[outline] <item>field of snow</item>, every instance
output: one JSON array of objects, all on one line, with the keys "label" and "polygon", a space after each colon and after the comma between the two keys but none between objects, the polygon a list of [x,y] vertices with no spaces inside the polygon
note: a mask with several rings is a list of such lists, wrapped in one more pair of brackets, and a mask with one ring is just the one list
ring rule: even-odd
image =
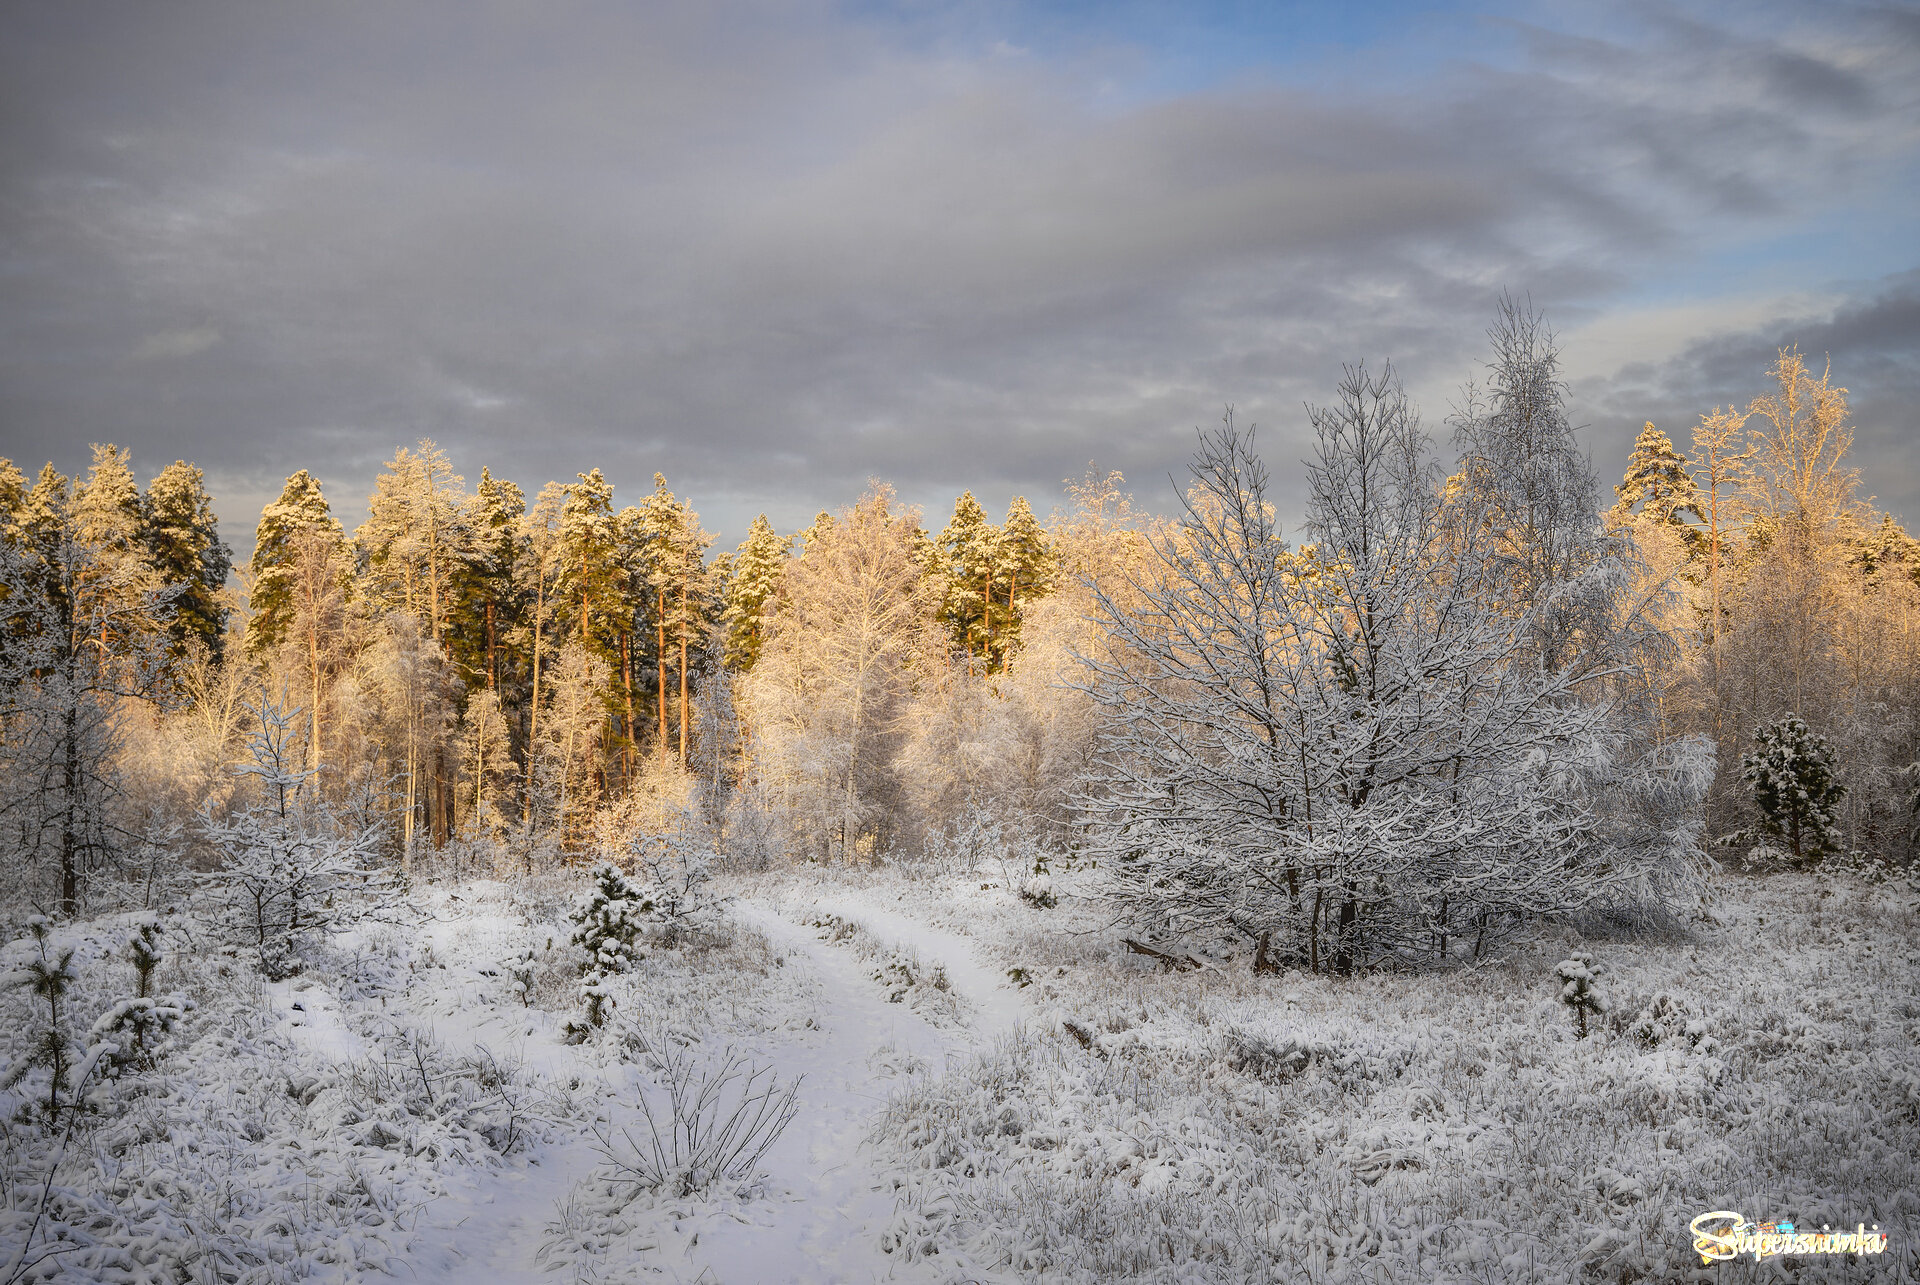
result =
[{"label": "field of snow", "polygon": [[[584,961],[565,918],[585,879],[430,888],[405,915],[335,935],[287,982],[263,982],[247,957],[194,938],[191,915],[174,916],[154,993],[192,1001],[164,1047],[116,1076],[93,1076],[85,1105],[51,1129],[34,1115],[46,1075],[31,1070],[0,1099],[9,1121],[0,1160],[0,1281],[419,1281],[1621,1281],[1697,1279],[1914,1280],[1920,1268],[1920,930],[1905,890],[1789,877],[1725,881],[1717,918],[1667,938],[1588,938],[1557,928],[1472,969],[1348,979],[1252,975],[1245,950],[1202,940],[1182,944],[1200,966],[1175,972],[1133,951],[1068,875],[1047,909],[1012,895],[999,872],[829,872],[806,868],[728,882],[732,901],[719,931],[671,946],[653,943],[630,972],[610,979],[611,1015],[582,1042],[570,1042]],[[646,1189],[621,1162],[668,1111],[664,1086],[676,1069],[696,1077],[732,1061],[728,1090],[794,1086],[794,1117],[749,1174],[694,1190]],[[1892,1237],[1886,1255],[1700,1266],[1685,1229],[1696,1214],[1723,1209],[1806,1227],[1876,1225]],[[80,1029],[130,989],[129,916],[55,929],[75,953],[66,1021]],[[1593,957],[1605,1008],[1581,1039],[1552,967],[1575,949]],[[0,997],[0,1058],[20,1066],[45,1008],[16,988]]]}]

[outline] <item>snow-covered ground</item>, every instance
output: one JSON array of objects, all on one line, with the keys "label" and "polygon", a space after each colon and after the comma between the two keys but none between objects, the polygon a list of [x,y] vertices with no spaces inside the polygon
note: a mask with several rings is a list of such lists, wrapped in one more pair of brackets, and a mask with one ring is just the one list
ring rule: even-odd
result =
[{"label": "snow-covered ground", "polygon": [[[1911,1280],[1920,1272],[1920,930],[1893,887],[1821,886],[1807,876],[1727,883],[1720,919],[1663,938],[1582,940],[1559,928],[1473,969],[1405,976],[1256,978],[1228,943],[1184,943],[1204,967],[1175,973],[1131,951],[1066,877],[1055,909],[1026,905],[989,877],[798,871],[735,882],[727,926],[708,940],[653,948],[614,988],[611,1017],[584,1042],[569,1042],[582,958],[567,942],[570,886],[478,884],[429,892],[415,919],[340,933],[290,981],[262,982],[245,958],[179,934],[155,987],[197,1004],[151,1070],[96,1084],[91,1109],[54,1134],[22,1116],[0,1154],[0,1280],[819,1281],[1099,1280],[1516,1281],[1684,1279],[1697,1272],[1685,1224],[1707,1210],[1890,1232],[1893,1250],[1873,1261],[1798,1260],[1794,1279]],[[663,1111],[662,1069],[672,1057],[711,1067],[729,1055],[797,1087],[796,1114],[749,1180],[693,1193],[639,1192],[609,1175],[601,1137],[643,1128],[641,1101]],[[88,1018],[127,988],[126,920],[64,929],[77,948],[71,1011]],[[1558,998],[1551,966],[1576,947],[1597,960],[1606,1008],[1584,1039]],[[1,999],[8,1062],[25,1053],[36,1010],[19,990]],[[0,1105],[29,1112],[37,1071]]]}]

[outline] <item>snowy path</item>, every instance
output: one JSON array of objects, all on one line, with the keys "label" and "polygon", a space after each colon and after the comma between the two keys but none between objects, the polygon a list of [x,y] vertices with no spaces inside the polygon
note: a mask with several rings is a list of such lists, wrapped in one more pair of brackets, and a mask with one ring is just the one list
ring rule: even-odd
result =
[{"label": "snowy path", "polygon": [[[818,982],[815,1032],[754,1043],[748,1050],[755,1061],[773,1066],[782,1081],[801,1076],[800,1113],[764,1159],[765,1191],[754,1200],[657,1209],[658,1233],[641,1266],[649,1278],[725,1285],[935,1280],[932,1263],[902,1264],[880,1250],[881,1236],[894,1216],[894,1188],[863,1146],[904,1065],[942,1066],[947,1059],[1010,1028],[1021,1016],[1021,999],[994,971],[977,963],[969,941],[852,897],[819,903],[888,943],[911,946],[925,962],[939,962],[974,1014],[967,1029],[939,1031],[904,1005],[891,1003],[862,960],[764,905],[736,903],[736,916],[812,971]],[[513,1283],[568,1279],[543,1269],[536,1258],[557,1207],[599,1161],[589,1139],[583,1136],[539,1149],[530,1161],[493,1171],[423,1215],[410,1275],[418,1281]]]}]

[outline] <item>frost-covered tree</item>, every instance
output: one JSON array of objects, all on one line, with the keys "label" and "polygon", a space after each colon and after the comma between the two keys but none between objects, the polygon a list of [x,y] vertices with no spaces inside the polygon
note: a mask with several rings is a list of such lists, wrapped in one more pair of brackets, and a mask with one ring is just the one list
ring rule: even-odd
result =
[{"label": "frost-covered tree", "polygon": [[979,657],[982,668],[992,669],[995,606],[994,585],[1000,530],[992,525],[970,490],[956,499],[952,517],[936,539],[941,595],[941,616],[952,633],[955,647],[966,654],[971,666]]},{"label": "frost-covered tree", "polygon": [[469,791],[465,826],[473,834],[500,835],[508,820],[502,804],[510,795],[519,770],[510,752],[510,726],[502,711],[497,690],[487,689],[470,696],[466,713],[462,765]]},{"label": "frost-covered tree", "polygon": [[1755,749],[1742,758],[1742,773],[1761,816],[1761,833],[1785,840],[1795,863],[1816,859],[1840,848],[1840,838],[1836,823],[1838,807],[1846,792],[1836,778],[1834,751],[1826,739],[1813,733],[1798,716],[1789,716],[1755,730]]},{"label": "frost-covered tree", "polygon": [[358,583],[362,595],[383,610],[409,612],[419,620],[424,633],[437,644],[441,640],[452,609],[453,589],[469,542],[465,524],[467,497],[446,453],[429,440],[421,440],[417,451],[401,447],[377,478],[367,520],[356,533],[356,542],[365,563]]},{"label": "frost-covered tree", "polygon": [[759,655],[765,632],[764,614],[769,608],[792,547],[792,537],[779,537],[763,513],[755,518],[733,558],[724,614],[727,630],[725,664],[742,673],[751,669]]},{"label": "frost-covered tree", "polygon": [[189,641],[197,641],[216,665],[223,660],[229,610],[225,582],[232,569],[232,552],[221,539],[201,468],[178,460],[153,477],[142,503],[142,539],[149,559],[161,583],[179,585],[168,630],[176,660],[187,655]]},{"label": "frost-covered tree", "polygon": [[494,478],[485,467],[459,521],[467,539],[461,558],[452,570],[452,603],[447,644],[450,655],[466,677],[468,685],[498,690],[514,670],[510,647],[522,624],[523,594],[515,575],[526,552],[525,495],[514,482]]},{"label": "frost-covered tree", "polygon": [[[1617,826],[1597,826],[1591,764],[1614,756],[1607,683],[1619,664],[1544,660],[1535,601],[1510,597],[1521,574],[1545,568],[1513,564],[1512,509],[1456,489],[1445,503],[1416,417],[1391,373],[1349,369],[1334,406],[1310,410],[1318,447],[1309,465],[1308,545],[1296,551],[1282,539],[1266,496],[1267,473],[1234,424],[1201,437],[1182,520],[1161,546],[1162,571],[1135,586],[1131,605],[1100,594],[1109,639],[1089,664],[1087,687],[1109,729],[1098,786],[1086,800],[1095,849],[1109,864],[1119,900],[1150,926],[1233,928],[1251,940],[1279,937],[1305,966],[1343,972],[1395,956],[1443,958],[1461,945],[1475,949],[1528,916],[1593,905],[1676,855],[1670,843],[1637,853]],[[1537,596],[1552,611],[1559,586],[1549,578]]]},{"label": "frost-covered tree", "polygon": [[[157,585],[150,567],[113,543],[99,544],[83,535],[73,498],[50,468],[27,497],[7,539],[0,541],[0,761],[0,819],[23,873],[19,891],[69,917],[78,913],[88,876],[114,860],[139,836],[125,810],[120,754],[132,705],[168,700],[162,632],[174,590]],[[87,528],[100,535],[107,523],[96,513]]]},{"label": "frost-covered tree", "polygon": [[760,660],[740,684],[756,773],[805,846],[818,856],[853,860],[875,852],[897,822],[896,757],[909,731],[913,682],[943,651],[932,629],[936,596],[915,559],[919,530],[916,512],[896,509],[890,489],[879,485],[832,523],[815,523],[815,536],[802,556],[790,561]]},{"label": "frost-covered tree", "polygon": [[1005,596],[1002,635],[999,649],[1003,665],[1020,644],[1025,605],[1051,591],[1057,572],[1057,560],[1045,530],[1036,519],[1025,497],[1016,496],[1012,501],[1006,518],[1000,528],[994,551],[995,583]]},{"label": "frost-covered tree", "polygon": [[1614,487],[1617,499],[1613,512],[1622,517],[1637,511],[1657,523],[1679,524],[1682,514],[1700,518],[1693,474],[1688,461],[1676,451],[1670,437],[1648,421],[1639,434],[1631,451],[1623,480]]},{"label": "frost-covered tree", "polygon": [[219,867],[200,876],[229,932],[255,950],[263,972],[281,978],[298,969],[298,950],[304,937],[350,920],[359,908],[388,890],[389,883],[373,865],[373,836],[348,830],[317,796],[315,768],[302,765],[298,709],[274,700],[262,688],[248,707],[247,760],[234,766],[235,775],[251,779],[259,795],[254,803],[221,819],[208,813],[202,821],[202,837],[221,860]]},{"label": "frost-covered tree", "polygon": [[[329,564],[334,548],[345,549],[345,534],[332,514],[319,482],[303,468],[288,478],[279,499],[264,508],[256,529],[256,545],[248,566],[252,580],[249,596],[248,646],[256,657],[267,656],[292,637],[298,612],[296,567],[306,546],[316,543],[324,547]],[[302,538],[320,536],[318,542]]]}]

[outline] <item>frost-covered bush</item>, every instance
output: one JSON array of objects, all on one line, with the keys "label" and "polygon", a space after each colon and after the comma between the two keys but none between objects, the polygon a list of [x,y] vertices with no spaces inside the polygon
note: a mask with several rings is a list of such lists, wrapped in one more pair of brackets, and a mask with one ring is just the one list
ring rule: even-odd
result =
[{"label": "frost-covered bush", "polygon": [[781,1084],[770,1068],[753,1066],[731,1050],[703,1069],[686,1050],[674,1049],[655,1056],[653,1069],[667,1101],[657,1107],[643,1094],[637,1098],[638,1123],[621,1126],[610,1118],[599,1121],[594,1133],[604,1162],[599,1175],[617,1211],[643,1192],[659,1192],[679,1198],[723,1186],[737,1192],[751,1183],[761,1159],[797,1113],[798,1078]]},{"label": "frost-covered bush", "polygon": [[255,949],[263,972],[275,980],[298,972],[300,950],[306,938],[351,920],[359,907],[391,890],[392,882],[374,864],[376,835],[347,829],[318,795],[315,769],[301,766],[294,720],[299,711],[274,703],[262,689],[248,708],[250,761],[236,766],[236,774],[257,780],[260,796],[256,803],[221,820],[205,813],[202,822],[203,839],[220,855],[221,865],[200,878],[229,934]]},{"label": "frost-covered bush", "polygon": [[1742,758],[1742,773],[1761,816],[1761,835],[1784,840],[1795,864],[1817,859],[1841,848],[1836,816],[1846,789],[1836,780],[1834,750],[1826,739],[1813,733],[1796,714],[1755,730],[1755,749]]},{"label": "frost-covered bush", "polygon": [[689,937],[709,932],[718,924],[725,901],[712,888],[713,869],[720,859],[690,813],[681,812],[676,825],[656,833],[638,833],[628,841],[627,852],[635,872],[638,893],[649,921],[657,926],[662,943],[673,947]]},{"label": "frost-covered bush", "polygon": [[1591,470],[1567,420],[1553,352],[1533,319],[1508,310],[1498,334],[1504,356],[1490,412],[1466,411],[1457,483],[1445,485],[1418,417],[1392,371],[1347,370],[1334,406],[1309,409],[1316,442],[1306,465],[1307,519],[1299,544],[1283,539],[1251,435],[1232,426],[1201,436],[1182,515],[1157,548],[1160,565],[1138,597],[1099,599],[1106,634],[1081,679],[1105,724],[1095,786],[1081,799],[1089,840],[1119,908],[1147,931],[1234,933],[1250,944],[1267,939],[1314,971],[1340,972],[1473,955],[1539,917],[1688,899],[1699,890],[1698,814],[1710,772],[1699,770],[1704,741],[1667,755],[1650,749],[1652,721],[1628,698],[1658,648],[1658,634],[1633,588],[1633,550],[1600,529]]}]

